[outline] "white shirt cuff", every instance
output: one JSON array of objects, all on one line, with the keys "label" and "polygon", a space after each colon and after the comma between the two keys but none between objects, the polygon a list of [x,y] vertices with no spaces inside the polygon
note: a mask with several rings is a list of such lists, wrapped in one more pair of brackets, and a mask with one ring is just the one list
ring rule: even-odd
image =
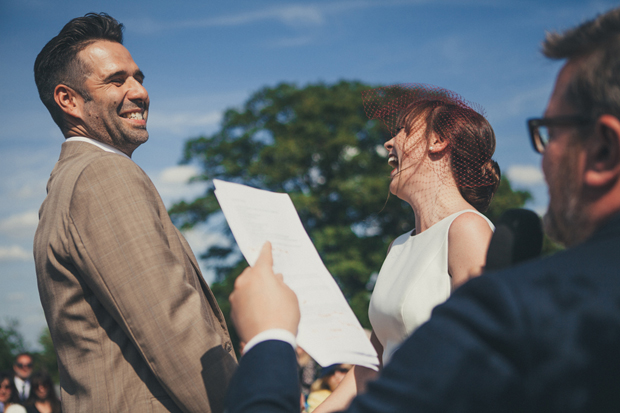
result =
[{"label": "white shirt cuff", "polygon": [[243,353],[245,354],[250,351],[251,348],[262,342],[270,340],[276,340],[283,341],[288,343],[294,348],[296,348],[296,339],[294,335],[289,331],[284,329],[270,329],[262,332],[258,334],[248,341],[243,349]]}]

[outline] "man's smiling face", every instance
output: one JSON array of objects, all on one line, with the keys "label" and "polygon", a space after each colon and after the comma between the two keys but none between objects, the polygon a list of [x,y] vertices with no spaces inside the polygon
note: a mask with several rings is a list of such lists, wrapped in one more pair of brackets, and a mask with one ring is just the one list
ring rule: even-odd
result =
[{"label": "man's smiling face", "polygon": [[77,57],[84,66],[87,75],[82,88],[89,95],[83,100],[82,119],[86,132],[86,136],[112,146],[129,155],[140,145],[148,140],[148,134],[146,124],[148,114],[149,100],[148,93],[142,84],[144,76],[125,47],[119,43],[102,40],[91,44],[78,53]]}]

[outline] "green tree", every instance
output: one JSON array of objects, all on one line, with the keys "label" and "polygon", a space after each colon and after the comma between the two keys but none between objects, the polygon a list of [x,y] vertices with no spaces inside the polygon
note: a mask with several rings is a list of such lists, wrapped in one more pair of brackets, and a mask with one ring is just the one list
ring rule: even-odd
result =
[{"label": "green tree", "polygon": [[0,327],[0,371],[8,370],[12,370],[14,360],[16,355],[26,350],[22,334],[18,331],[19,325],[18,321],[15,319],[7,319]]},{"label": "green tree", "polygon": [[[225,315],[229,312],[228,296],[232,290],[235,279],[245,267],[227,225],[218,219],[220,209],[213,192],[212,178],[247,184],[255,187],[289,194],[306,229],[330,272],[335,278],[362,324],[368,328],[367,308],[370,295],[368,286],[371,275],[379,270],[390,242],[399,235],[413,228],[414,218],[411,208],[395,197],[388,197],[389,168],[382,145],[390,136],[380,123],[368,120],[362,107],[361,92],[371,86],[358,82],[343,81],[330,85],[319,83],[300,88],[286,83],[264,88],[253,94],[241,108],[226,110],[219,132],[187,141],[182,162],[197,162],[203,170],[196,180],[209,183],[205,195],[190,202],[180,202],[169,210],[176,225],[186,229],[203,222],[223,235],[222,242],[213,246],[201,256],[209,267],[215,270],[216,278],[212,288]],[[502,206],[491,210],[495,215],[505,208],[522,206],[531,196],[525,191],[512,191],[506,179],[496,201]]]},{"label": "green tree", "polygon": [[[506,177],[503,177],[499,187],[489,208],[485,214],[491,221],[496,222],[504,211],[511,208],[521,207],[528,201],[532,200],[532,196],[529,191],[519,190],[513,190],[509,181]],[[562,250],[564,248],[552,240],[545,234],[543,238],[542,255],[549,255]]]},{"label": "green tree", "polygon": [[526,202],[531,200],[532,196],[530,192],[522,190],[513,190],[510,182],[507,177],[503,176],[493,199],[488,209],[485,214],[492,222],[496,223],[502,213],[508,209],[522,207]]}]

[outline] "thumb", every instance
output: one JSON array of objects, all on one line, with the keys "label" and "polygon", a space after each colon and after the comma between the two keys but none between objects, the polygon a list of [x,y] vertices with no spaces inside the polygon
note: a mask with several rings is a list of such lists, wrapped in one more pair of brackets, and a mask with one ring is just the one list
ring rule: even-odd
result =
[{"label": "thumb", "polygon": [[271,244],[268,240],[262,247],[261,251],[254,265],[255,268],[264,268],[268,269],[272,272],[273,265],[272,248]]}]

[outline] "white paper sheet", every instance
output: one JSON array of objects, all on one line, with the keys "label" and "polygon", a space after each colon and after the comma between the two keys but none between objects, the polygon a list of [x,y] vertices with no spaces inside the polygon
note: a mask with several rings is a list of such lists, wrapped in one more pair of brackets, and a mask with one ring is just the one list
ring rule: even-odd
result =
[{"label": "white paper sheet", "polygon": [[283,274],[284,281],[297,295],[300,306],[301,318],[297,339],[299,345],[322,366],[340,363],[349,363],[377,369],[378,359],[374,349],[335,281],[323,263],[303,226],[288,194],[265,191],[243,185],[214,179],[215,194],[242,253],[250,265],[254,264],[264,243],[269,240],[272,244],[274,272]]}]

